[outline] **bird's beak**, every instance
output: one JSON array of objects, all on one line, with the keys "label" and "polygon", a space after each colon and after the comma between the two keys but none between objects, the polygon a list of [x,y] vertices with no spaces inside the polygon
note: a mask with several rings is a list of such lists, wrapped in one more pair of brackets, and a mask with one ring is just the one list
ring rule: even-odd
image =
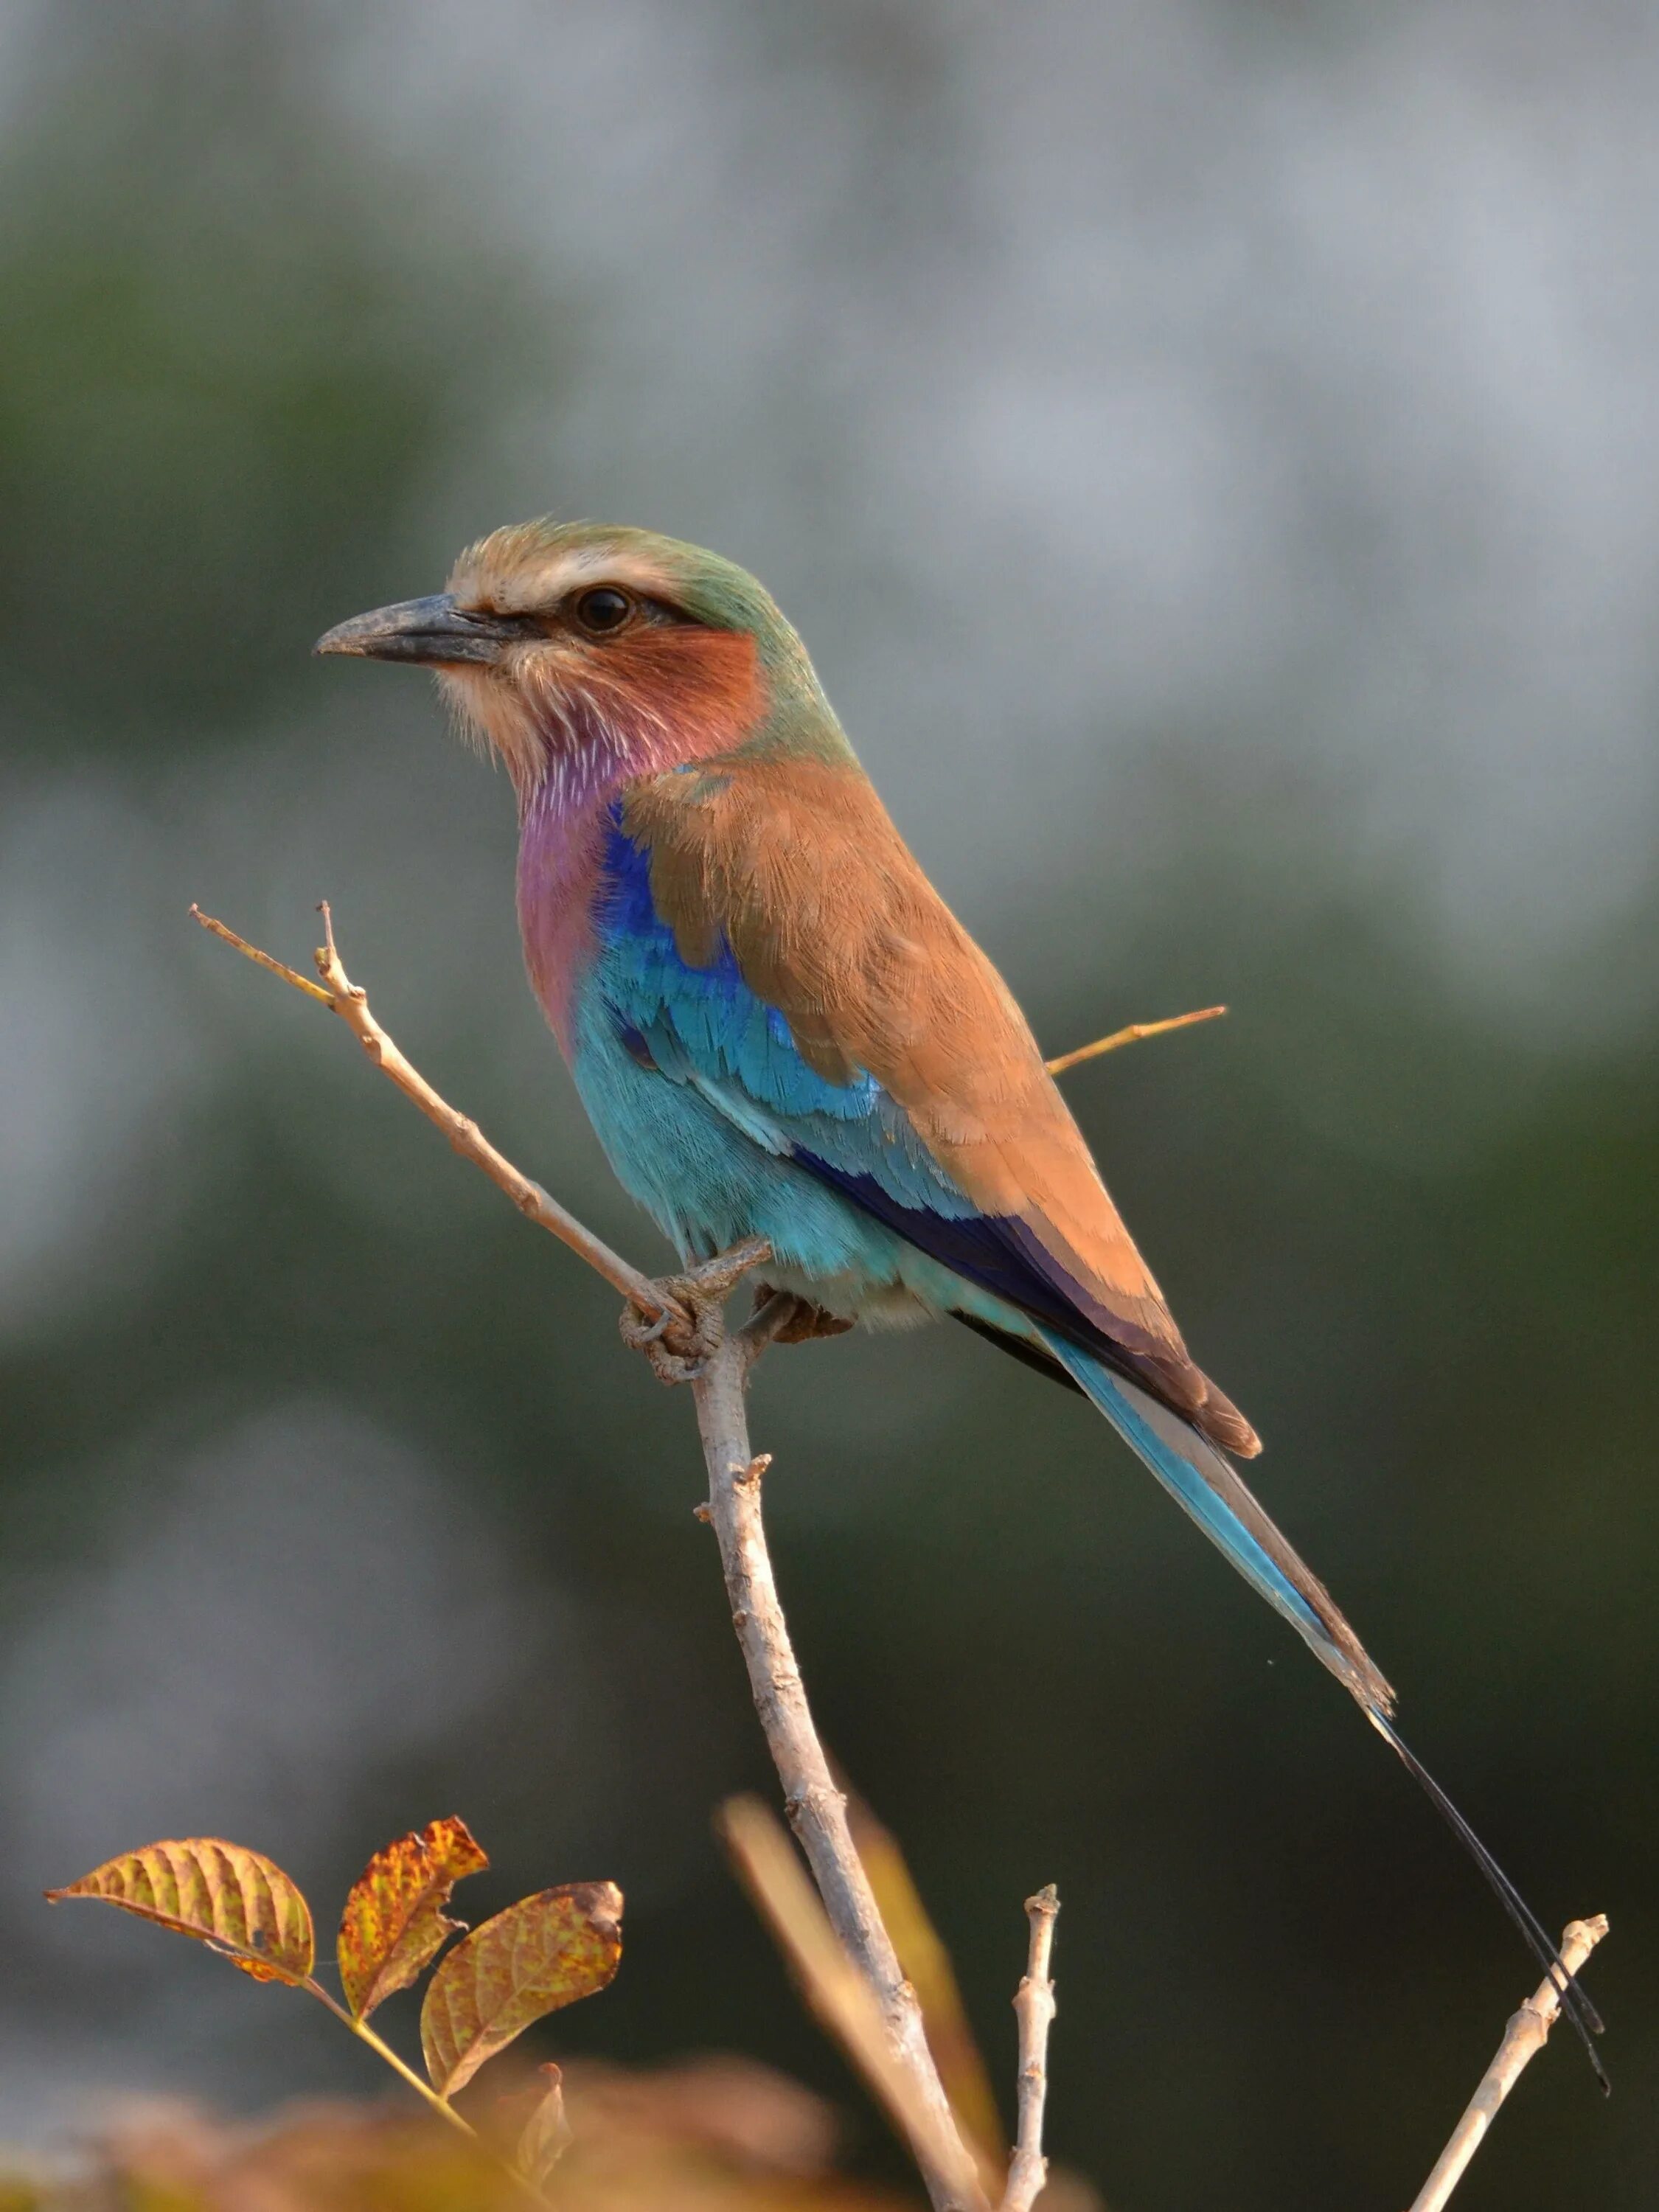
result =
[{"label": "bird's beak", "polygon": [[459,605],[451,593],[439,593],[380,608],[343,622],[319,639],[313,651],[319,655],[341,654],[441,665],[496,662],[508,645],[534,633],[534,625],[525,618],[470,611]]}]

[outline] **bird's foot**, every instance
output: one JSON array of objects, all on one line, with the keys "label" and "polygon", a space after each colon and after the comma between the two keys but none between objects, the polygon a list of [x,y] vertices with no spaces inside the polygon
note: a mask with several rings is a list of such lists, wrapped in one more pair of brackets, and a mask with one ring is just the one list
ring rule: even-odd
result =
[{"label": "bird's foot", "polygon": [[659,1279],[653,1286],[687,1317],[666,1309],[649,1316],[626,1304],[618,1320],[623,1344],[646,1356],[660,1382],[671,1386],[696,1381],[724,1339],[723,1304],[741,1276],[771,1255],[765,1240],[750,1239],[677,1274]]},{"label": "bird's foot", "polygon": [[845,1334],[855,1326],[854,1320],[832,1313],[796,1292],[777,1291],[762,1280],[756,1284],[754,1294],[755,1316],[758,1317],[775,1298],[788,1302],[769,1315],[765,1334],[768,1342],[796,1343]]}]

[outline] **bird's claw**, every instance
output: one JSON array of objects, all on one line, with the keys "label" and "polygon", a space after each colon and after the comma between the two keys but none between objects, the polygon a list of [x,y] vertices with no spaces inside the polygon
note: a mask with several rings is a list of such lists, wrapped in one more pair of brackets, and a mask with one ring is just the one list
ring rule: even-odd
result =
[{"label": "bird's claw", "polygon": [[724,1339],[723,1302],[741,1275],[767,1256],[769,1248],[758,1240],[750,1240],[680,1273],[661,1279],[653,1285],[667,1303],[649,1318],[630,1304],[624,1306],[618,1320],[623,1344],[643,1353],[661,1382],[671,1386],[696,1381]]},{"label": "bird's claw", "polygon": [[788,1299],[788,1309],[772,1309],[766,1331],[767,1340],[781,1344],[799,1343],[844,1334],[855,1325],[852,1319],[831,1313],[795,1292],[775,1291],[771,1285],[761,1280],[755,1285],[754,1301],[756,1318],[769,1307],[774,1297]]},{"label": "bird's claw", "polygon": [[670,1386],[695,1381],[702,1372],[724,1334],[720,1303],[694,1295],[684,1278],[666,1278],[656,1286],[690,1313],[689,1322],[666,1309],[648,1320],[631,1305],[624,1305],[619,1318],[619,1329],[624,1345],[644,1354],[660,1381]]}]

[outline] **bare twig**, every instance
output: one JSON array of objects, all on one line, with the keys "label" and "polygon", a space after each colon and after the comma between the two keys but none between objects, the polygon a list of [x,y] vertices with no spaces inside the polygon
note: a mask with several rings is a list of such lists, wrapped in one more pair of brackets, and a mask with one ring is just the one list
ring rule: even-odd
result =
[{"label": "bare twig", "polygon": [[1130,1024],[1091,1042],[1045,1061],[1050,1076],[1057,1076],[1073,1067],[1132,1043],[1221,1017],[1229,1011],[1225,1006],[1218,1005],[1151,1023]]},{"label": "bare twig", "polygon": [[[1413,2204],[1410,2212],[1441,2212],[1523,2069],[1542,2047],[1559,2014],[1560,1984],[1553,1974],[1509,2021],[1502,2044],[1425,2184]],[[1573,1922],[1565,1929],[1559,1953],[1560,1963],[1569,1976],[1577,1974],[1609,1929],[1605,1915]]]},{"label": "bare twig", "polygon": [[813,1721],[773,1577],[762,1517],[761,1485],[769,1458],[751,1455],[746,1418],[746,1382],[754,1355],[753,1340],[741,1331],[724,1340],[692,1386],[710,1485],[707,1511],[719,1545],[732,1615],[761,1724],[784,1790],[786,1807],[841,1947],[868,1983],[886,2033],[931,2121],[921,2136],[905,2123],[935,2205],[966,2206],[984,2203],[940,2083],[914,1990],[903,1974],[848,1827],[845,1796],[836,1785]]},{"label": "bare twig", "polygon": [[690,1316],[651,1279],[625,1261],[490,1145],[473,1121],[448,1104],[416,1070],[369,1011],[365,991],[349,982],[335,944],[329,906],[320,907],[327,942],[313,956],[325,989],[319,988],[192,905],[190,913],[204,928],[340,1017],[380,1068],[446,1136],[454,1150],[483,1170],[525,1216],[565,1243],[641,1312],[690,1325]]},{"label": "bare twig", "polygon": [[984,2207],[988,2202],[981,2175],[947,2113],[921,2092],[915,2074],[896,2051],[871,1982],[854,1966],[814,1892],[782,1827],[767,1808],[751,1796],[731,1799],[721,1808],[719,1826],[738,1873],[793,1967],[805,1999],[825,2028],[840,2042],[907,2141],[924,2174],[937,2174],[947,2182],[951,2202]]},{"label": "bare twig", "polygon": [[1024,1903],[1030,1928],[1028,1966],[1014,2000],[1019,2051],[1017,2141],[1000,2212],[1029,2212],[1047,2179],[1048,2162],[1042,2150],[1042,2133],[1047,2091],[1047,2052],[1048,2033],[1057,2008],[1048,1965],[1060,1902],[1056,1888],[1050,1883]]}]

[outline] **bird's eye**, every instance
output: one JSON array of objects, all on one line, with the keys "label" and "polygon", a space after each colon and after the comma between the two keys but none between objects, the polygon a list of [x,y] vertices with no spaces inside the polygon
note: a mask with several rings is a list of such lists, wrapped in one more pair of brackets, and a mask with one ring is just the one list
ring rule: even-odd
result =
[{"label": "bird's eye", "polygon": [[633,611],[633,603],[624,592],[612,586],[598,586],[582,592],[574,604],[574,612],[579,624],[592,635],[613,633],[625,623]]}]

